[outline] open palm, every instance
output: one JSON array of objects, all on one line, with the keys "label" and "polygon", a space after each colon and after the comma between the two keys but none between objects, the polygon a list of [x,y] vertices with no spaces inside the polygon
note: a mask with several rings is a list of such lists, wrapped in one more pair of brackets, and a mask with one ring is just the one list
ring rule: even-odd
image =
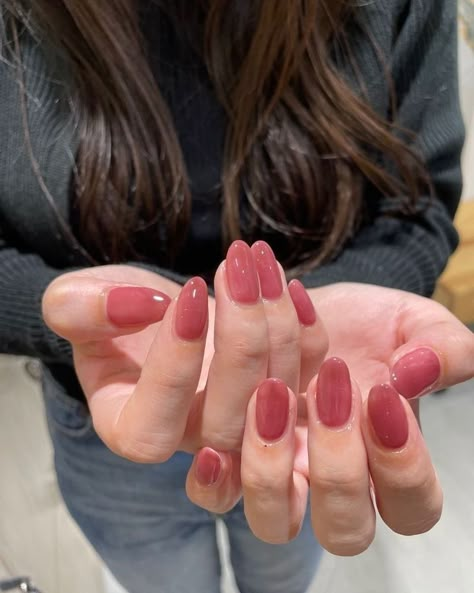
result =
[{"label": "open palm", "polygon": [[[424,387],[419,395],[436,388],[446,387],[474,377],[474,335],[445,308],[432,300],[402,291],[370,285],[350,283],[340,283],[308,291],[326,325],[329,337],[329,356],[339,356],[346,361],[365,398],[373,385],[390,381],[396,363],[406,355],[420,350],[432,350],[439,358],[441,368],[439,378],[423,386],[424,379],[430,380],[426,373],[426,357],[420,356],[418,367],[416,357],[402,371],[398,365],[399,373],[405,372],[404,383],[412,381],[414,387],[419,386]],[[412,375],[419,373],[418,378]]]}]

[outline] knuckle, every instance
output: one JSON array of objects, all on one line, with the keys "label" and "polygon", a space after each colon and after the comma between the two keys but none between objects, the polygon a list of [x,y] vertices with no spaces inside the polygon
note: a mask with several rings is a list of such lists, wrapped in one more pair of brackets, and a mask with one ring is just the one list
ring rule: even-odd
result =
[{"label": "knuckle", "polygon": [[265,474],[265,472],[259,473],[255,471],[247,471],[243,465],[241,476],[246,497],[252,497],[259,501],[264,500],[274,500],[278,493],[288,492],[291,476],[281,473],[277,475],[272,473]]},{"label": "knuckle", "polygon": [[431,505],[422,505],[413,515],[408,518],[403,518],[401,521],[399,514],[397,514],[391,524],[387,523],[390,528],[395,532],[401,535],[407,536],[418,535],[428,532],[438,523],[442,515],[443,504],[441,500]]},{"label": "knuckle", "polygon": [[[239,369],[248,369],[260,364],[262,360],[267,358],[268,348],[268,343],[267,338],[263,339],[259,337],[255,339],[243,339],[236,341],[230,343],[230,355],[233,367]],[[229,348],[229,343],[226,347]]]},{"label": "knuckle", "polygon": [[337,471],[329,467],[320,467],[317,472],[311,475],[311,486],[321,497],[330,497],[335,500],[340,500],[355,499],[366,493],[369,487],[366,475],[355,471]]},{"label": "knuckle", "polygon": [[352,532],[329,531],[323,538],[319,537],[321,545],[329,552],[338,556],[356,556],[366,551],[370,546],[374,540],[375,532],[374,528],[369,530]]},{"label": "knuckle", "polygon": [[[197,375],[196,370],[185,364],[181,364],[165,370],[166,369],[161,369],[158,377],[152,377],[153,389],[155,393],[163,394],[163,401],[171,394],[176,394],[183,395],[192,385],[193,389],[197,383]],[[188,359],[187,363],[192,363]],[[152,369],[150,373],[154,373]]]},{"label": "knuckle", "polygon": [[276,348],[300,348],[301,332],[299,326],[292,324],[291,325],[285,324],[285,327],[280,328],[278,331],[272,330],[271,325],[269,331],[269,338],[270,344]]},{"label": "knuckle", "polygon": [[103,440],[111,450],[119,456],[136,463],[151,464],[159,464],[164,463],[170,459],[175,452],[175,446],[166,435],[154,435],[147,438],[142,434],[138,437],[134,431],[126,430],[122,430],[116,427],[111,433],[109,437]]},{"label": "knuckle", "polygon": [[142,441],[133,439],[122,439],[117,444],[118,451],[115,451],[121,456],[128,460],[136,463],[151,464],[159,464],[164,463],[172,457],[174,450],[168,447],[164,447],[158,444],[146,443]]},{"label": "knuckle", "polygon": [[402,472],[393,472],[387,473],[384,477],[384,488],[394,499],[412,501],[420,498],[424,498],[435,490],[437,486],[437,480],[431,465],[427,468],[423,464],[414,464],[410,471],[406,469]]}]

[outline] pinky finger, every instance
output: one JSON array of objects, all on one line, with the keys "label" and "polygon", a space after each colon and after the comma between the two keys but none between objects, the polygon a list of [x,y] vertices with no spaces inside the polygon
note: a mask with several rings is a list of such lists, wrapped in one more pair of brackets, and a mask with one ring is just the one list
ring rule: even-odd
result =
[{"label": "pinky finger", "polygon": [[233,508],[241,498],[240,454],[235,452],[218,452],[209,447],[205,447],[196,454],[187,475],[186,490],[188,497],[192,502],[210,512],[220,514],[227,512]]}]

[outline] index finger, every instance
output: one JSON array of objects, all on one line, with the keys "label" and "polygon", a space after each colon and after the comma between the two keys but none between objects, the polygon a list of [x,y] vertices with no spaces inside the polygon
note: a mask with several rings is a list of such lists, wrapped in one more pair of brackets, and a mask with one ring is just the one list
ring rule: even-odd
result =
[{"label": "index finger", "polygon": [[207,286],[202,279],[196,278],[189,281],[168,310],[162,323],[158,329],[137,383],[134,375],[129,380],[122,374],[105,375],[98,380],[97,389],[89,398],[89,404],[97,431],[112,450],[129,459],[143,463],[159,463],[167,460],[179,447],[183,438],[189,412],[198,383],[203,359],[208,319],[208,301]]}]

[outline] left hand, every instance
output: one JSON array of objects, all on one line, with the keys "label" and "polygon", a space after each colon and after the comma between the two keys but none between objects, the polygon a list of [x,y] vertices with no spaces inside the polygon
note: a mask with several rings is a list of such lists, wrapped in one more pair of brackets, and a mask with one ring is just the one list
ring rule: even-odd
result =
[{"label": "left hand", "polygon": [[[355,381],[351,382],[344,363],[331,360],[325,363],[318,380],[311,383],[307,393],[308,425],[297,423],[296,399],[292,391],[268,381],[254,395],[249,405],[240,469],[235,455],[204,449],[198,455],[188,476],[188,493],[194,501],[212,510],[224,511],[242,483],[246,516],[253,531],[260,538],[273,543],[282,543],[296,537],[305,514],[309,482],[311,490],[313,528],[321,544],[331,552],[342,555],[358,554],[368,547],[375,534],[375,514],[370,490],[374,490],[378,511],[386,523],[395,531],[407,535],[427,531],[439,520],[442,507],[442,492],[415,416],[408,403],[389,386],[371,388],[377,384],[390,382],[407,397],[419,396],[433,389],[455,384],[474,377],[474,335],[444,308],[433,301],[404,292],[367,285],[339,284],[311,291],[328,330],[331,352],[348,360]],[[212,487],[199,487],[194,476],[197,466],[215,462],[217,454],[220,458],[220,475]],[[282,437],[275,439],[262,438],[258,423],[274,421],[280,403],[280,422],[286,419]],[[341,425],[327,426],[327,414],[337,409],[351,412]],[[271,406],[258,405],[270,397]]]}]

